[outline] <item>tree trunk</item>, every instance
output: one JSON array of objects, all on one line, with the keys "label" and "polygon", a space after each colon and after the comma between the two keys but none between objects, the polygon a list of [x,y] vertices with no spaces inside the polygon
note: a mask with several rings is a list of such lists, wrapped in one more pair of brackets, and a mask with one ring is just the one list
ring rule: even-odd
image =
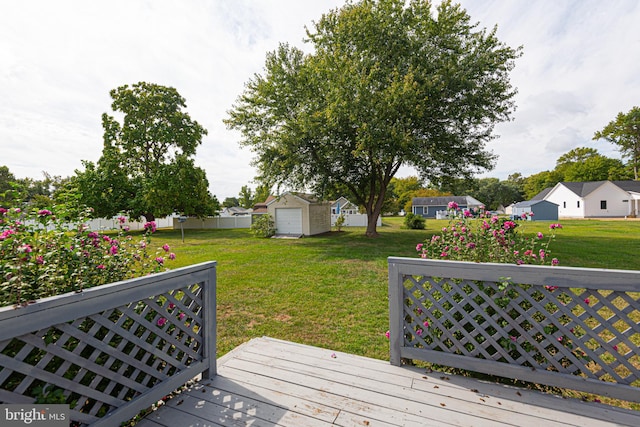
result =
[{"label": "tree trunk", "polygon": [[155,221],[155,217],[154,214],[150,213],[145,213],[144,215],[145,219],[147,222],[151,222]]},{"label": "tree trunk", "polygon": [[368,221],[367,226],[366,233],[365,233],[367,237],[377,237],[380,235],[377,231],[377,220],[380,215],[380,211],[376,212],[377,209],[374,208],[372,212],[367,212],[367,217]]}]

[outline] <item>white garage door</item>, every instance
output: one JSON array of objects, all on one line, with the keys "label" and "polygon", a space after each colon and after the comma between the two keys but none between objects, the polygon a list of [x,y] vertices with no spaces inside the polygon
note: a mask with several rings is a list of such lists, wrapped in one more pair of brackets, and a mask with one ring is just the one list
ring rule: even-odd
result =
[{"label": "white garage door", "polygon": [[302,208],[276,208],[275,212],[276,220],[276,228],[278,234],[302,234]]}]

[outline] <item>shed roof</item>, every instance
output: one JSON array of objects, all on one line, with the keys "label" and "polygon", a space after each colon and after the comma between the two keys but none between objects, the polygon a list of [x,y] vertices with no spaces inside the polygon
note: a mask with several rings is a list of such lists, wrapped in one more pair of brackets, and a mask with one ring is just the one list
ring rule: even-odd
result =
[{"label": "shed roof", "polygon": [[550,204],[556,206],[560,206],[557,204],[549,201],[543,200],[532,200],[534,199],[527,201],[523,201],[515,203],[513,206],[514,207],[520,208],[531,207],[538,204]]},{"label": "shed roof", "polygon": [[273,203],[286,195],[290,195],[295,197],[309,204],[322,203],[317,197],[311,194],[296,192],[291,192],[289,191],[284,193],[279,196],[275,196],[272,200],[268,200],[266,203],[267,206]]}]

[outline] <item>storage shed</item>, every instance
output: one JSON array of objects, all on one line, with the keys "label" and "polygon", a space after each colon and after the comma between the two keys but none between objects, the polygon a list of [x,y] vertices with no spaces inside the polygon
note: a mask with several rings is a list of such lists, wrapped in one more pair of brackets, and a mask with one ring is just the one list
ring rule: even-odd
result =
[{"label": "storage shed", "polygon": [[514,204],[512,210],[512,217],[515,219],[522,219],[522,214],[528,214],[532,212],[533,216],[527,216],[527,220],[541,220],[558,221],[558,205],[554,203],[544,200],[530,200],[528,201],[524,201]]},{"label": "storage shed", "polygon": [[308,236],[325,233],[331,231],[331,203],[327,201],[321,201],[310,195],[302,193],[287,192],[267,202],[267,212],[271,215],[274,220],[276,229],[276,235],[299,236]]}]

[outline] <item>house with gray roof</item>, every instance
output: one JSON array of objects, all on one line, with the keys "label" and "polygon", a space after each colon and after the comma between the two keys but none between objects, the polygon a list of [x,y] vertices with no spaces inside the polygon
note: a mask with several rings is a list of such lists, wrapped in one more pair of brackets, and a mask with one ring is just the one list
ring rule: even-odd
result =
[{"label": "house with gray roof", "polygon": [[455,202],[461,210],[467,209],[472,210],[475,208],[479,209],[484,206],[484,204],[471,196],[442,196],[438,197],[416,197],[412,199],[412,213],[416,215],[420,215],[426,218],[436,218],[436,212],[447,212],[449,202]]},{"label": "house with gray roof", "polygon": [[560,218],[600,218],[623,217],[637,217],[640,210],[640,181],[596,181],[594,182],[561,182],[535,196],[532,200],[546,200],[558,205],[558,214]]}]

